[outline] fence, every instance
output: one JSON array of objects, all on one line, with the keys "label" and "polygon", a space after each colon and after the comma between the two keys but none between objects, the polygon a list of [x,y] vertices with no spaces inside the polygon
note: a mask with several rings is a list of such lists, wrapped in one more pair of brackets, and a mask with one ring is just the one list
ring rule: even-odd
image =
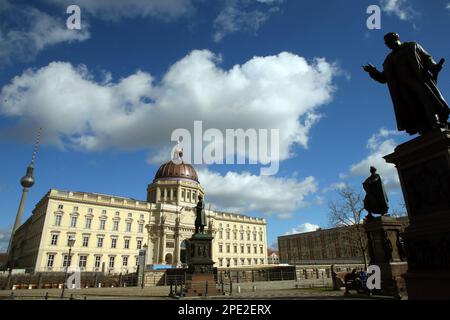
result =
[{"label": "fence", "polygon": [[[65,277],[65,273],[54,272],[50,273],[23,274],[11,275],[0,275],[0,289],[6,290],[13,289],[41,289],[62,288]],[[81,288],[104,287],[136,286],[138,278],[136,273],[121,275],[123,274],[115,275],[107,275],[100,273],[81,272]]]}]

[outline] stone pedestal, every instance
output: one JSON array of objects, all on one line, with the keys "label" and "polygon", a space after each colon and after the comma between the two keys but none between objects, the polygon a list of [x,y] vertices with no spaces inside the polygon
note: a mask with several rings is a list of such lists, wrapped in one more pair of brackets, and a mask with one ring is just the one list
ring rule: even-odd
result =
[{"label": "stone pedestal", "polygon": [[398,146],[393,153],[385,157],[387,162],[395,164],[397,168],[408,213],[410,224],[405,230],[404,239],[408,264],[408,269],[405,278],[409,299],[450,299],[450,131],[436,130]]},{"label": "stone pedestal", "polygon": [[382,216],[365,220],[363,225],[367,235],[368,242],[369,264],[380,266],[381,276],[381,290],[375,293],[380,294],[399,297],[406,295],[406,289],[405,282],[402,276],[407,270],[407,262],[405,262],[405,257],[403,243],[401,236],[402,229],[402,225],[396,218],[392,218],[388,216]]},{"label": "stone pedestal", "polygon": [[216,283],[214,277],[214,267],[213,269],[214,262],[212,259],[212,235],[208,234],[194,234],[191,239],[188,240],[187,257],[189,268],[186,277],[186,296],[201,296],[218,295],[218,291],[216,287]]}]

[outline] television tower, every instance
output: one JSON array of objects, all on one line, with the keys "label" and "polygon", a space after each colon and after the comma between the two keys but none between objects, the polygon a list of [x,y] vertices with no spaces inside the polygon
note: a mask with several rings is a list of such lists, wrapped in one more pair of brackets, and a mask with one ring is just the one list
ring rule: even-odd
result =
[{"label": "television tower", "polygon": [[34,168],[34,164],[39,145],[42,128],[39,128],[36,139],[32,156],[31,161],[29,165],[26,170],[26,174],[21,178],[20,183],[23,188],[22,194],[14,225],[11,234],[8,249],[8,256],[11,260],[12,256],[11,255],[13,239],[15,233],[22,223],[22,218],[28,191],[35,183],[33,175]]}]

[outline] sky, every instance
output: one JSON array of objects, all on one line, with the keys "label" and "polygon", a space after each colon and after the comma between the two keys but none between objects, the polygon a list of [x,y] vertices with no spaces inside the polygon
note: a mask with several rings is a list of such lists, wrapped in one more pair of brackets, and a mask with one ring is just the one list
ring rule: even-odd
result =
[{"label": "sky", "polygon": [[[35,205],[50,188],[108,194],[145,200],[147,187],[159,166],[170,159],[175,142],[171,141],[171,132],[182,127],[193,133],[194,121],[202,121],[204,129],[256,129],[279,130],[279,171],[274,175],[261,175],[262,164],[195,164],[205,194],[205,201],[214,209],[267,218],[268,244],[275,244],[278,236],[330,227],[328,220],[328,203],[338,199],[337,191],[347,184],[359,193],[372,165],[377,168],[386,186],[392,211],[401,210],[403,201],[395,168],[382,159],[399,144],[413,138],[397,130],[391,101],[386,87],[371,80],[360,66],[370,62],[380,68],[389,50],[383,44],[383,34],[398,31],[403,41],[417,41],[437,59],[449,56],[450,0],[340,0],[318,1],[276,0],[132,0],[128,1],[52,0],[21,1],[0,0],[0,250],[6,250],[10,230],[15,218],[21,194],[20,180],[29,164],[38,129],[42,126],[42,137],[35,164],[35,184],[29,192],[23,220],[30,216]],[[65,12],[70,4],[78,5],[81,11],[81,29],[67,29],[66,22],[70,15]],[[370,4],[381,8],[381,29],[369,30],[366,23]],[[450,73],[445,66],[438,79],[443,96],[448,98]],[[238,148],[232,155],[245,153]]]}]

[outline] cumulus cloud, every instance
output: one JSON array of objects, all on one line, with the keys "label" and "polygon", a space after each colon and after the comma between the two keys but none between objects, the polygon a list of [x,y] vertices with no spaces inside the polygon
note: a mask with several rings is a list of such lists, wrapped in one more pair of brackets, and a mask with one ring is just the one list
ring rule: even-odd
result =
[{"label": "cumulus cloud", "polygon": [[71,0],[44,0],[47,2],[56,4],[65,8],[66,7],[73,4],[80,6],[82,13],[86,12],[97,18],[115,21],[123,18],[146,17],[154,17],[166,20],[170,20],[190,14],[194,8],[191,0],[110,0],[106,1],[78,0],[75,3]]},{"label": "cumulus cloud", "polygon": [[88,151],[115,148],[124,150],[149,149],[153,154],[170,144],[171,133],[178,128],[192,129],[195,120],[202,120],[206,128],[217,128],[223,132],[227,129],[280,129],[280,160],[292,157],[292,146],[297,144],[307,147],[310,129],[320,116],[320,107],[331,100],[334,90],[333,81],[337,73],[336,68],[324,59],[315,59],[310,62],[295,54],[284,52],[274,56],[255,57],[241,65],[236,65],[227,71],[220,67],[220,57],[207,50],[195,50],[171,66],[160,82],[156,82],[150,73],[140,70],[115,82],[110,75],[98,80],[84,65],[74,66],[67,62],[53,62],[39,69],[30,69],[12,79],[0,92],[0,115],[17,121],[12,131],[1,130],[3,137],[17,137],[23,134],[33,135],[37,127],[44,127],[43,142],[61,147],[77,148]]},{"label": "cumulus cloud", "polygon": [[78,42],[86,40],[91,36],[86,25],[80,30],[71,30],[67,29],[65,20],[51,16],[48,14],[28,5],[19,5],[13,4],[6,0],[0,0],[0,20],[2,23],[0,26],[0,65],[12,63],[13,61],[20,60],[28,61],[33,58],[41,51],[53,45],[64,43]]},{"label": "cumulus cloud", "polygon": [[408,2],[408,0],[380,0],[380,2],[383,11],[389,14],[393,14],[397,16],[400,20],[409,20],[413,18],[417,15],[417,13],[411,6]]},{"label": "cumulus cloud", "polygon": [[0,230],[0,253],[2,252],[6,252],[8,248],[10,237],[11,230],[1,229]]},{"label": "cumulus cloud", "polygon": [[287,235],[303,233],[311,232],[315,231],[320,228],[319,226],[314,224],[309,223],[306,223],[299,225],[291,230],[291,231],[285,233],[285,235]]},{"label": "cumulus cloud", "polygon": [[357,163],[352,165],[350,169],[350,174],[358,176],[369,176],[369,167],[373,166],[377,168],[377,173],[381,175],[386,188],[389,189],[395,189],[400,187],[400,184],[397,171],[394,165],[386,162],[383,157],[393,152],[398,143],[391,137],[400,135],[400,132],[387,130],[382,128],[377,134],[375,134],[368,140],[367,147],[371,153],[366,158]]},{"label": "cumulus cloud", "polygon": [[[280,10],[279,4],[281,4],[284,0],[258,0],[254,1],[244,0],[229,0],[223,9],[216,18],[214,24],[215,32],[213,38],[215,42],[220,42],[225,36],[238,31],[253,32],[258,31],[261,27],[272,15]],[[256,3],[263,4],[255,8],[249,8]]]},{"label": "cumulus cloud", "polygon": [[317,192],[317,183],[313,176],[307,177],[302,180],[295,178],[287,178],[268,176],[259,176],[246,172],[241,173],[229,172],[224,175],[203,168],[198,171],[200,181],[207,192],[205,197],[206,201],[215,204],[217,210],[223,210],[233,212],[245,212],[247,211],[264,213],[270,215],[274,214],[278,218],[287,219],[286,213],[292,218],[293,212],[305,206],[305,198],[309,195]]}]

